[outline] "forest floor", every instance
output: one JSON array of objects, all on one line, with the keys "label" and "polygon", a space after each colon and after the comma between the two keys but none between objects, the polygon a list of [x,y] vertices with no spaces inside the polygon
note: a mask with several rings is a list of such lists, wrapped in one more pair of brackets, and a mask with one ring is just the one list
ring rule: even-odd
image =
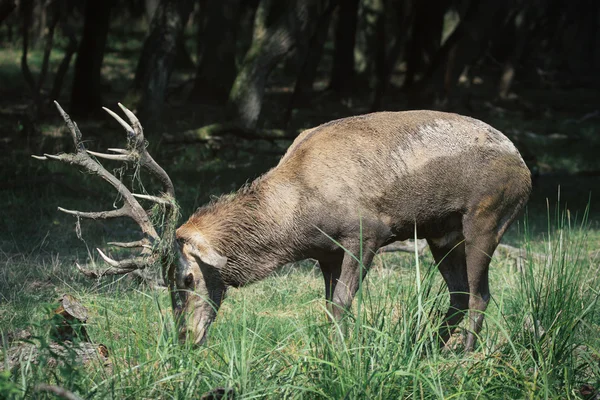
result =
[{"label": "forest floor", "polygon": [[[494,85],[483,76],[455,110],[490,123],[513,139],[536,174],[533,193],[526,212],[509,230],[504,243],[533,250],[523,263],[497,253],[490,268],[492,297],[477,351],[466,355],[461,349],[459,332],[451,350],[439,351],[430,343],[441,311],[448,307],[446,290],[428,252],[421,256],[399,253],[378,255],[354,306],[354,317],[345,336],[329,325],[324,310],[322,277],[312,261],[282,267],[274,276],[245,288],[231,290],[211,331],[208,345],[195,349],[177,344],[166,293],[149,289],[128,278],[89,280],[76,271],[75,262],[92,267],[100,265],[94,249],[107,241],[135,237],[135,226],[126,221],[82,222],[80,237],[76,232],[76,218],[57,212],[56,207],[95,211],[113,206],[115,196],[107,186],[67,165],[34,160],[29,155],[70,151],[69,137],[58,115],[48,106],[37,119],[29,115],[28,98],[19,70],[20,51],[8,48],[0,50],[0,264],[0,364],[7,362],[13,336],[26,330],[40,355],[35,363],[23,356],[20,368],[0,373],[0,398],[35,397],[36,384],[49,382],[77,393],[83,398],[192,398],[211,391],[235,393],[236,398],[382,398],[598,398],[600,390],[600,211],[595,198],[600,187],[600,106],[598,89],[519,83],[514,86],[519,96],[510,101],[487,100]],[[210,143],[166,143],[160,133],[175,134],[221,120],[220,109],[183,103],[191,73],[177,75],[165,111],[169,122],[159,127],[148,127],[151,153],[173,178],[183,219],[212,197],[233,191],[275,165],[290,141],[245,140],[231,135]],[[53,367],[48,364],[51,349],[47,342],[57,298],[68,292],[89,309],[88,332],[93,341],[107,346],[109,357],[82,366],[73,361],[70,353],[52,356],[62,361]],[[368,112],[368,101],[358,96],[341,104],[325,91],[316,91],[309,106],[292,113],[291,130],[306,128],[337,118]],[[124,145],[124,133],[110,117],[102,115],[77,120],[89,148],[99,151]],[[121,48],[108,53],[103,70],[107,85],[106,105],[114,109],[132,79],[132,63],[118,55]],[[291,91],[283,72],[277,73],[267,95],[262,125],[279,129]],[[401,90],[389,90],[385,103],[388,110],[403,109]],[[34,72],[42,56],[34,50],[30,57]],[[115,163],[108,166],[126,174],[134,172]],[[151,182],[145,187],[150,193],[155,187]]]}]

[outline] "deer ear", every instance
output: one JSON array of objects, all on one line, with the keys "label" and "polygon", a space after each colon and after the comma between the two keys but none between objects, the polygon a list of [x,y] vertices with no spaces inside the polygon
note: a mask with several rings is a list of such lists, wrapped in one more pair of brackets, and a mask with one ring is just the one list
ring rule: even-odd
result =
[{"label": "deer ear", "polygon": [[189,246],[189,250],[192,255],[200,259],[201,261],[218,269],[224,267],[227,262],[227,257],[218,254],[216,250],[210,245],[202,235],[198,234],[194,234],[189,238],[187,242]]}]

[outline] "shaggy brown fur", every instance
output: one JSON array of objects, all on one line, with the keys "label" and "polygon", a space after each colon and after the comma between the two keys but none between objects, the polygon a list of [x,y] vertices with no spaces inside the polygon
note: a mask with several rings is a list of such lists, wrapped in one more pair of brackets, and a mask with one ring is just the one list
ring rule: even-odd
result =
[{"label": "shaggy brown fur", "polygon": [[333,121],[302,133],[290,147],[277,166],[255,181],[234,194],[225,196],[198,210],[177,232],[181,253],[178,286],[193,291],[200,297],[184,295],[188,310],[195,314],[191,326],[196,341],[201,341],[228,286],[240,286],[266,277],[282,264],[307,258],[317,259],[324,274],[329,311],[338,319],[350,305],[361,278],[359,264],[335,242],[354,254],[363,254],[363,263],[367,270],[377,249],[385,244],[413,237],[415,226],[419,237],[426,238],[451,293],[451,305],[439,336],[443,344],[468,309],[474,310],[466,348],[473,347],[489,297],[487,274],[490,258],[507,228],[527,201],[531,188],[530,173],[515,147],[503,134],[483,122],[459,115],[429,111],[376,113]]}]

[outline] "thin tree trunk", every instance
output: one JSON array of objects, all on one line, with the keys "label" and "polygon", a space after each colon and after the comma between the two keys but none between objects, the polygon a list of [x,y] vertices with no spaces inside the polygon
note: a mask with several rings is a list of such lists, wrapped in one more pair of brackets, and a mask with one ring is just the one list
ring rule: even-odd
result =
[{"label": "thin tree trunk", "polygon": [[9,16],[16,7],[16,3],[15,0],[0,0],[0,24]]},{"label": "thin tree trunk", "polygon": [[[44,52],[41,70],[36,90],[38,94],[41,93],[43,85],[46,79],[46,76],[48,71],[50,55],[53,48],[53,42],[55,29],[59,19],[58,10],[44,10],[44,15],[50,13],[49,20],[50,18],[50,22],[48,26],[48,31],[46,35],[46,40],[44,48]],[[53,4],[49,3],[47,7],[51,8]],[[54,6],[56,7],[56,3]]]},{"label": "thin tree trunk", "polygon": [[195,31],[196,29],[196,64],[198,65],[203,62],[203,55],[202,55],[204,48],[203,43],[207,40],[211,40],[205,37],[206,30],[206,26],[208,22],[207,10],[208,0],[198,0],[196,8],[192,15]]},{"label": "thin tree trunk", "polygon": [[431,64],[435,54],[437,53],[440,47],[443,27],[444,23],[444,15],[449,6],[449,0],[436,0],[432,2],[424,1],[418,1],[416,7],[415,22],[413,26],[412,38],[409,47],[407,61],[407,71],[404,86],[409,87],[415,82],[416,77],[419,73],[423,74]]},{"label": "thin tree trunk", "polygon": [[377,70],[378,58],[383,54],[384,58],[387,45],[385,42],[385,14],[386,0],[362,0],[359,12],[359,19],[357,27],[357,42],[355,48],[355,53],[357,56],[355,67],[358,77],[357,81],[369,90],[375,87]]},{"label": "thin tree trunk", "polygon": [[528,36],[528,8],[526,5],[522,10],[518,11],[509,21],[510,27],[509,29],[513,30],[513,35],[505,35],[513,38],[512,45],[512,50],[505,61],[503,65],[502,71],[498,86],[498,94],[501,99],[505,99],[508,97],[514,78],[516,72],[516,68],[526,47]]},{"label": "thin tree trunk", "polygon": [[194,85],[191,95],[193,100],[219,104],[225,103],[236,75],[235,55],[237,31],[240,9],[240,0],[210,0],[206,8],[207,22],[205,31],[202,35],[206,40],[200,42],[202,58],[197,67]]},{"label": "thin tree trunk", "polygon": [[284,118],[286,125],[290,122],[292,112],[295,106],[304,102],[308,92],[312,92],[313,86],[317,75],[318,67],[322,58],[323,51],[328,34],[331,20],[334,11],[338,6],[338,0],[333,0],[328,2],[325,9],[320,15],[315,32],[311,38],[309,45],[297,78],[293,94],[290,99],[289,105]]},{"label": "thin tree trunk", "polygon": [[309,9],[316,2],[299,0],[285,4],[276,0],[262,0],[256,13],[253,42],[247,53],[242,67],[236,78],[231,90],[228,103],[228,115],[246,129],[256,128],[262,105],[267,79],[274,68],[293,47],[305,36],[308,23]]},{"label": "thin tree trunk", "polygon": [[133,90],[135,99],[139,99],[138,112],[139,116],[151,124],[160,120],[169,80],[173,69],[177,48],[177,44],[192,9],[193,1],[189,0],[162,0],[154,13],[149,35],[145,41],[140,59],[137,66]]},{"label": "thin tree trunk", "polygon": [[[408,0],[401,4],[396,4],[397,22],[396,21],[397,29],[394,41],[387,54],[379,54],[378,62],[377,69],[377,80],[374,98],[371,107],[371,111],[377,111],[381,109],[383,104],[383,98],[388,87],[390,79],[397,62],[401,58],[410,39],[409,35],[411,30],[415,12],[415,0]],[[385,42],[385,29],[383,33],[383,39],[380,35],[380,42]]]},{"label": "thin tree trunk", "polygon": [[34,103],[38,103],[35,92],[36,84],[28,64],[29,34],[29,30],[31,26],[33,0],[22,0],[20,4],[20,9],[22,20],[22,46],[21,69],[25,80],[30,88],[34,97]]},{"label": "thin tree trunk", "polygon": [[110,20],[110,15],[113,2],[88,0],[85,5],[83,34],[77,54],[74,70],[73,86],[71,96],[71,111],[75,114],[86,114],[99,111],[102,105],[101,74],[101,68],[104,56]]},{"label": "thin tree trunk", "polygon": [[341,0],[338,15],[335,36],[333,63],[331,74],[330,88],[338,94],[347,95],[353,93],[353,85],[355,74],[355,66],[354,51],[356,40],[356,35],[359,0]]},{"label": "thin tree trunk", "polygon": [[373,76],[375,89],[373,99],[371,106],[371,111],[377,111],[381,109],[382,105],[384,91],[387,84],[387,79],[388,75],[386,63],[386,40],[385,17],[385,11],[387,7],[389,10],[389,2],[382,4],[382,13],[378,17],[376,24],[375,41],[374,45],[376,49],[374,60],[374,72]]},{"label": "thin tree trunk", "polygon": [[443,106],[448,102],[450,94],[465,66],[471,64],[477,56],[481,54],[482,49],[493,30],[493,22],[503,10],[505,4],[492,0],[472,0],[470,5],[464,17],[436,55],[427,73],[418,86],[412,90],[412,95],[409,101],[412,108],[436,106]]},{"label": "thin tree trunk", "polygon": [[57,100],[60,96],[63,86],[64,79],[68,71],[71,60],[77,49],[77,41],[75,36],[70,27],[67,27],[65,22],[65,26],[63,26],[63,33],[67,36],[69,41],[63,58],[59,66],[55,75],[53,85],[49,97],[51,101]]}]

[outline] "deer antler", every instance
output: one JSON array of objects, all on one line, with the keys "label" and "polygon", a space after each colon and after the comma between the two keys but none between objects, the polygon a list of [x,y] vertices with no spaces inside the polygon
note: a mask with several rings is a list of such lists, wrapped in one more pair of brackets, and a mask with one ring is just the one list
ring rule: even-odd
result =
[{"label": "deer antler", "polygon": [[[80,130],[55,100],[56,106],[71,133],[75,147],[75,152],[57,155],[31,156],[44,161],[50,159],[77,165],[92,173],[99,176],[115,188],[123,200],[123,204],[119,209],[107,211],[89,212],[70,210],[58,207],[60,211],[79,217],[93,219],[107,219],[123,217],[132,218],[139,226],[143,235],[142,239],[130,242],[109,242],[110,245],[126,248],[142,248],[141,255],[117,261],[111,258],[99,249],[97,249],[101,258],[111,267],[103,271],[93,271],[85,269],[76,263],[77,268],[87,276],[96,278],[107,275],[119,275],[141,270],[160,261],[163,267],[163,277],[168,284],[171,266],[170,252],[175,233],[175,226],[178,216],[178,209],[174,199],[174,187],[168,175],[154,160],[147,151],[142,126],[134,114],[120,103],[119,105],[129,120],[129,124],[108,108],[103,108],[124,127],[127,133],[127,149],[109,148],[114,154],[99,153],[87,150],[83,144]],[[154,196],[132,193],[121,181],[108,171],[97,161],[90,154],[98,158],[136,163],[158,179],[164,189],[160,196]],[[165,210],[165,217],[162,229],[163,238],[161,238],[147,213],[137,200],[138,198],[154,202],[163,206]]]}]

